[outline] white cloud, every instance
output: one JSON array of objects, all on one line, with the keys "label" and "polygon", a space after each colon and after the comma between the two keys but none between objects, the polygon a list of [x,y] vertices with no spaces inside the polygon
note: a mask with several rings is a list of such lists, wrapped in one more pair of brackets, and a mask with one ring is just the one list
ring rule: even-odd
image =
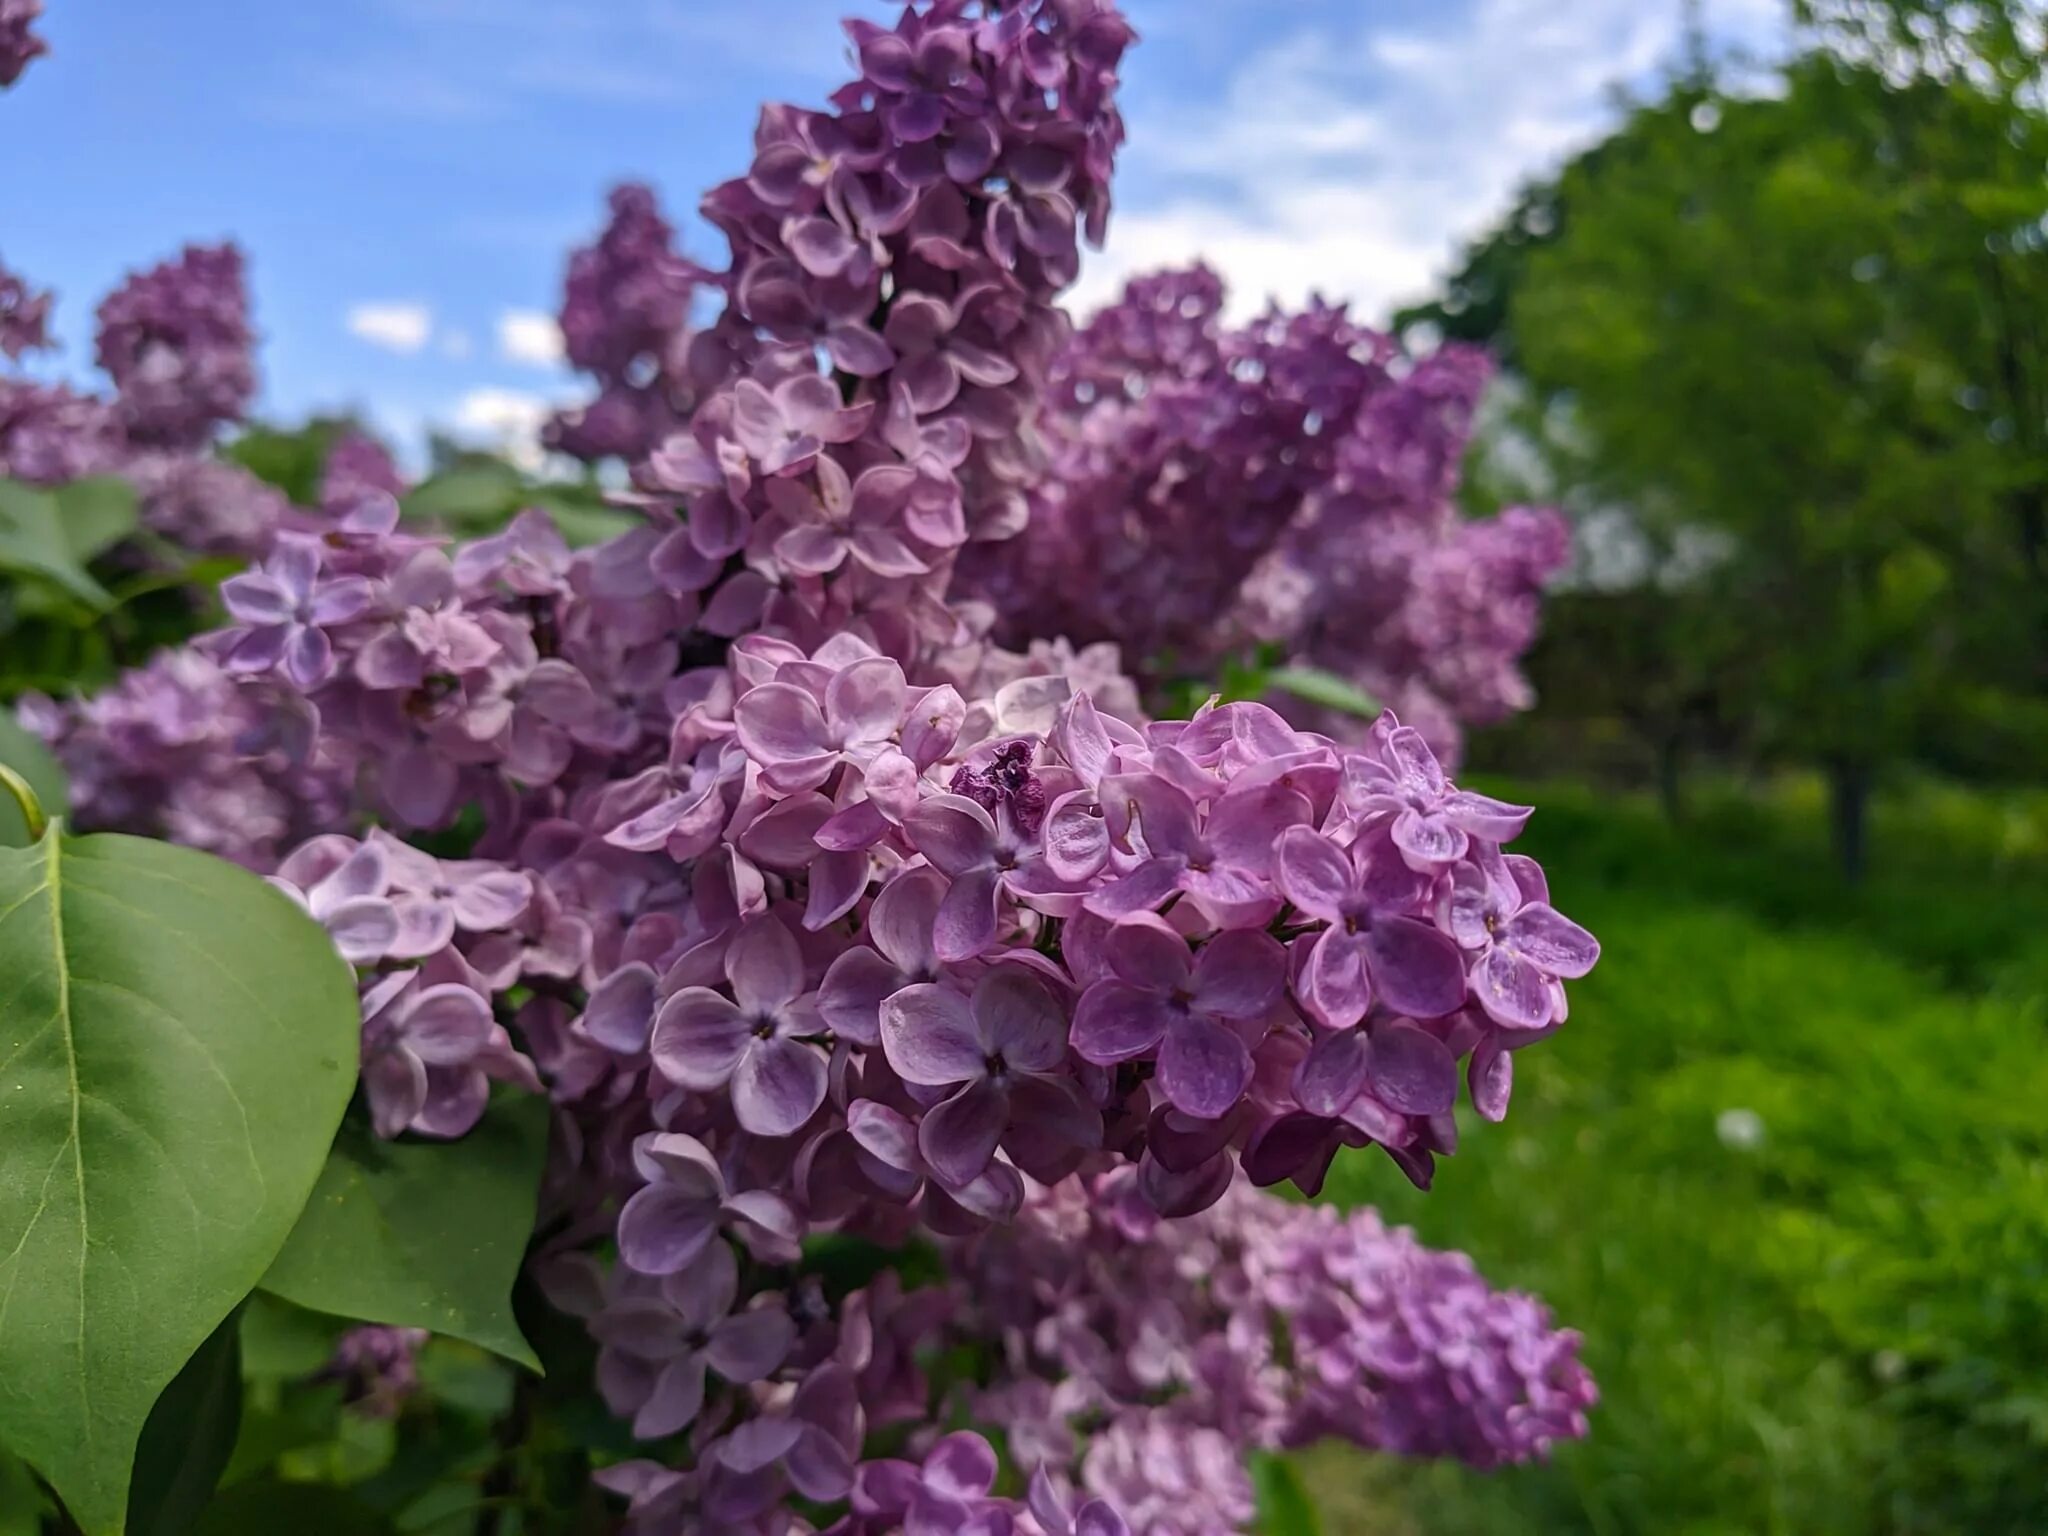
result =
[{"label": "white cloud", "polygon": [[[1229,281],[1233,315],[1247,318],[1272,298],[1296,305],[1313,292],[1352,301],[1373,319],[1426,292],[1466,241],[1484,232],[1524,181],[1555,166],[1612,121],[1615,84],[1642,81],[1673,55],[1683,36],[1681,0],[1472,0],[1440,9],[1426,27],[1371,22],[1347,32],[1299,30],[1241,63],[1216,99],[1163,120],[1156,112],[1125,153],[1124,189],[1105,252],[1090,254],[1071,302],[1082,314],[1113,297],[1129,276],[1157,266],[1205,259]],[[1706,16],[1715,37],[1757,44],[1776,36],[1774,0],[1715,0]]]},{"label": "white cloud", "polygon": [[554,407],[547,399],[529,392],[485,386],[468,392],[457,404],[453,424],[456,431],[465,438],[501,453],[524,470],[536,471],[543,467],[546,455],[539,442],[539,430]]},{"label": "white cloud", "polygon": [[402,354],[416,353],[426,344],[432,332],[432,311],[423,304],[400,302],[371,302],[354,305],[346,313],[346,327],[352,335],[379,348]]},{"label": "white cloud", "polygon": [[496,332],[500,354],[505,360],[538,366],[553,366],[561,362],[563,355],[563,339],[555,318],[543,312],[532,310],[505,310],[498,318]]}]

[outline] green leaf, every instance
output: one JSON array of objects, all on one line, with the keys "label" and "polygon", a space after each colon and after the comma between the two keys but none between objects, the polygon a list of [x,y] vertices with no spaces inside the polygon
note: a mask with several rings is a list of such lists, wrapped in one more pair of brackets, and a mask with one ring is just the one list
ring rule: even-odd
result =
[{"label": "green leaf", "polygon": [[112,599],[84,567],[66,535],[57,496],[14,481],[0,480],[0,568],[46,578],[93,608],[104,610],[113,606]]},{"label": "green leaf", "polygon": [[128,1536],[180,1536],[189,1530],[209,1500],[234,1450],[241,1418],[242,1394],[239,1316],[231,1315],[202,1345],[159,1398],[148,1419],[137,1450],[131,1491]]},{"label": "green leaf", "polygon": [[130,482],[115,476],[96,476],[70,482],[54,490],[61,526],[70,551],[79,562],[87,562],[136,530],[139,524],[138,495]]},{"label": "green leaf", "polygon": [[0,1536],[43,1536],[43,1515],[54,1513],[27,1464],[0,1447]]},{"label": "green leaf", "polygon": [[[0,707],[0,764],[15,770],[35,792],[46,816],[55,817],[63,813],[69,792],[63,771],[48,749],[8,711]],[[22,847],[28,841],[26,825],[12,797],[0,791],[0,848]]]},{"label": "green leaf", "polygon": [[267,1480],[242,1484],[223,1491],[208,1507],[192,1536],[321,1536],[388,1536],[392,1528],[386,1518],[339,1488]]},{"label": "green leaf", "polygon": [[304,1215],[262,1283],[265,1290],[303,1307],[373,1323],[420,1328],[463,1339],[538,1371],[539,1363],[513,1318],[510,1295],[533,1225],[547,1134],[547,1106],[541,1099],[512,1097],[495,1102],[476,1129],[455,1142],[380,1141],[354,1121],[343,1128]]},{"label": "green leaf", "polygon": [[1383,711],[1380,703],[1355,685],[1337,675],[1314,668],[1288,667],[1273,671],[1268,679],[1271,685],[1312,703],[1369,719],[1377,717]]},{"label": "green leaf", "polygon": [[1257,1501],[1256,1527],[1261,1536],[1321,1536],[1321,1523],[1294,1464],[1282,1456],[1261,1452],[1252,1456],[1251,1470]]},{"label": "green leaf", "polygon": [[197,852],[122,836],[64,837],[54,826],[33,849],[0,850],[0,1255],[0,1382],[35,1383],[33,1391],[0,1391],[0,1438],[44,1473],[88,1536],[109,1536],[122,1528],[137,1440],[158,1397],[200,1345],[264,1275],[304,1205],[355,1081],[359,1023],[352,977],[323,932],[280,893],[249,873]]},{"label": "green leaf", "polygon": [[526,503],[546,512],[571,547],[579,548],[605,542],[643,524],[645,519],[637,514],[605,504],[601,499],[587,494],[575,494],[543,489],[526,499]]},{"label": "green leaf", "polygon": [[404,497],[402,505],[406,517],[438,521],[466,529],[482,529],[506,520],[523,502],[525,486],[517,470],[507,463],[485,460],[441,473],[424,481]]}]

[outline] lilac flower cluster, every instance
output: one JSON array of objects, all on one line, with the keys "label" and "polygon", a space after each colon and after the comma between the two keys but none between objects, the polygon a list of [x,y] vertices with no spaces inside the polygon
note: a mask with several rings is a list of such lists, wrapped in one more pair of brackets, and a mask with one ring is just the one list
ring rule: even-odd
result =
[{"label": "lilac flower cluster", "polygon": [[1461,520],[1452,503],[1475,406],[1489,374],[1484,357],[1459,346],[1419,359],[1321,301],[1294,315],[1274,310],[1243,329],[1224,324],[1224,287],[1212,271],[1198,267],[1137,279],[1054,359],[1044,431],[1052,462],[1036,488],[1022,550],[986,554],[972,565],[970,586],[1000,609],[1006,638],[1053,626],[1078,639],[1111,640],[1157,676],[1212,675],[1230,653],[1271,641],[1297,660],[1340,673],[1414,719],[1441,750],[1455,752],[1457,723],[1492,720],[1529,702],[1516,662],[1533,638],[1541,585],[1564,561],[1564,527],[1552,514],[1519,509],[1493,524]]},{"label": "lilac flower cluster", "polygon": [[48,51],[47,44],[30,30],[42,13],[42,0],[0,0],[0,89],[13,86],[31,61]]},{"label": "lilac flower cluster", "polygon": [[219,425],[241,419],[256,388],[241,255],[233,245],[189,246],[175,259],[134,275],[99,305],[95,359],[116,385],[116,405],[132,441],[167,448],[192,448],[206,441]]},{"label": "lilac flower cluster", "polygon": [[345,1401],[366,1418],[389,1418],[395,1416],[418,1388],[417,1354],[430,1336],[425,1330],[372,1325],[348,1330],[337,1343],[333,1357],[322,1374],[341,1384]]},{"label": "lilac flower cluster", "polygon": [[542,428],[545,445],[585,461],[617,458],[637,463],[687,423],[698,390],[690,373],[691,307],[700,284],[711,278],[678,255],[673,229],[660,210],[653,189],[629,182],[610,193],[608,224],[594,244],[571,253],[559,319],[567,361],[594,377],[599,391],[589,403],[555,414]]},{"label": "lilac flower cluster", "polygon": [[[209,453],[217,428],[240,419],[256,389],[241,255],[233,246],[190,247],[176,260],[133,275],[101,303],[97,356],[117,390],[110,399],[76,392],[66,386],[0,376],[0,477],[49,487],[90,475],[121,475],[137,486],[144,525],[191,551],[242,556],[262,550],[291,515],[286,498],[248,472]],[[0,353],[12,357],[48,344],[47,326],[53,296],[0,269]]]},{"label": "lilac flower cluster", "polygon": [[47,290],[39,291],[30,288],[22,277],[0,265],[0,354],[16,361],[30,351],[45,349],[51,345],[47,327],[54,296]]},{"label": "lilac flower cluster", "polygon": [[[494,1083],[549,1095],[557,1112],[540,1280],[598,1341],[597,1390],[656,1456],[603,1472],[637,1533],[798,1532],[876,1533],[1239,1530],[1250,1517],[1241,1454],[1321,1432],[1491,1463],[1579,1431],[1590,1389],[1546,1317],[1367,1222],[1283,1213],[1246,1186],[1319,1182],[1339,1147],[1378,1145],[1419,1184],[1456,1144],[1460,1070],[1483,1117],[1506,1113],[1515,1051],[1554,1032],[1598,945],[1553,908],[1536,865],[1506,851],[1530,812],[1457,788],[1422,737],[1390,713],[1349,746],[1246,702],[1148,723],[1111,650],[990,645],[986,606],[947,600],[967,542],[1016,540],[1037,481],[1032,429],[1066,332],[1054,299],[1107,214],[1117,66],[1132,34],[1109,0],[933,1],[888,28],[849,23],[862,75],[821,112],[764,113],[751,172],[706,199],[732,250],[720,317],[694,332],[652,203],[620,202],[612,232],[572,268],[571,347],[630,386],[681,337],[689,417],[632,471],[644,527],[578,552],[537,512],[464,546],[400,528],[381,466],[351,452],[325,494],[220,593],[233,624],[82,706],[36,705],[30,719],[72,767],[82,823],[154,827],[248,861],[298,899],[361,972],[364,1096],[379,1134],[454,1138],[477,1124]],[[806,1238],[939,1243],[955,1280],[909,1296],[888,1276],[835,1301],[807,1268]],[[978,1434],[936,1435],[947,1389],[925,1367],[947,1328],[989,1356],[969,1409],[1005,1427],[1027,1497],[999,1496],[998,1457]],[[1300,1363],[1228,1379],[1230,1341],[1257,1319],[1295,1331]],[[1110,1292],[1118,1244],[1186,1315],[1165,1334]],[[195,825],[183,795],[245,798]],[[898,1426],[906,1455],[873,1455],[870,1433]],[[480,827],[459,859],[435,848]]]},{"label": "lilac flower cluster", "polygon": [[1001,1425],[1009,1442],[1058,1467],[1077,1462],[1083,1487],[1116,1500],[1135,1531],[1234,1532],[1248,1519],[1251,1497],[1241,1449],[1287,1449],[1335,1434],[1357,1445],[1413,1455],[1453,1455],[1482,1468],[1541,1456],[1555,1440],[1580,1437],[1597,1392],[1577,1358],[1577,1335],[1556,1329],[1538,1301],[1488,1288],[1462,1256],[1432,1252],[1366,1210],[1350,1214],[1264,1199],[1238,1183],[1207,1213],[1164,1221],[1147,1206],[1127,1170],[1034,1192],[1015,1224],[979,1237],[963,1251],[958,1292],[945,1314],[952,1333],[991,1340],[1006,1364],[1000,1385],[969,1391],[975,1416]]}]

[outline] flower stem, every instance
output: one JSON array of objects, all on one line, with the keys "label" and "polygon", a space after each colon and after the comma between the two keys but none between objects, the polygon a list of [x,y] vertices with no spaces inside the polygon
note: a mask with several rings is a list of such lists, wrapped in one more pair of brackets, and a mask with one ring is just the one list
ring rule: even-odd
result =
[{"label": "flower stem", "polygon": [[0,764],[0,785],[9,793],[19,809],[27,830],[29,844],[40,843],[48,826],[48,819],[34,790],[22,776],[4,764]]}]

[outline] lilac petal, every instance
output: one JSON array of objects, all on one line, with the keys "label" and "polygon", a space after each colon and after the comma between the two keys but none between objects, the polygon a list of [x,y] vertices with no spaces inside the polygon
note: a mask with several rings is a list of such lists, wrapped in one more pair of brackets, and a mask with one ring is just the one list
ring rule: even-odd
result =
[{"label": "lilac petal", "polygon": [[1113,980],[1095,983],[1083,993],[1076,1008],[1070,1034],[1071,1046],[1082,1059],[1099,1066],[1110,1066],[1135,1058],[1154,1048],[1177,1017],[1160,993]]},{"label": "lilac petal", "polygon": [[852,1485],[854,1474],[852,1456],[839,1440],[817,1429],[808,1429],[791,1448],[784,1462],[784,1468],[798,1492],[816,1502],[832,1502],[844,1498]]},{"label": "lilac petal", "polygon": [[1469,842],[1467,834],[1438,812],[1423,813],[1408,807],[1397,816],[1391,828],[1392,840],[1411,866],[1418,869],[1436,869],[1453,863],[1465,855]]},{"label": "lilac petal", "polygon": [[1213,808],[1204,831],[1205,839],[1219,859],[1235,868],[1264,874],[1269,868],[1278,842],[1287,828],[1308,823],[1312,811],[1305,797],[1277,781],[1227,794]]},{"label": "lilac petal", "polygon": [[735,1116],[742,1128],[759,1137],[785,1137],[803,1128],[824,1101],[829,1084],[825,1060],[816,1049],[797,1041],[779,1038],[756,1041],[743,1057],[731,1077],[731,1094]]},{"label": "lilac petal", "polygon": [[970,1183],[985,1170],[994,1154],[1007,1119],[1007,1106],[1002,1091],[985,1078],[977,1078],[925,1114],[919,1126],[919,1150],[925,1162],[947,1186],[957,1189]]},{"label": "lilac petal", "polygon": [[1357,1029],[1345,1029],[1321,1035],[1296,1068],[1292,1088],[1296,1101],[1311,1114],[1328,1119],[1338,1117],[1357,1096],[1367,1080],[1370,1052],[1364,1033]]},{"label": "lilac petal", "polygon": [[1455,1104],[1458,1078],[1456,1060],[1442,1042],[1429,1032],[1409,1025],[1397,1025],[1377,1031],[1371,1039],[1369,1077],[1375,1097],[1402,1114],[1429,1115],[1449,1110]]},{"label": "lilac petal", "polygon": [[769,809],[748,825],[738,840],[741,851],[755,863],[779,870],[804,870],[818,855],[817,832],[833,814],[832,802],[812,790],[796,794]]},{"label": "lilac petal", "polygon": [[900,724],[906,701],[906,687],[901,666],[891,658],[877,657],[861,661],[838,672],[826,689],[825,717],[833,739],[842,745],[883,740],[892,735]]},{"label": "lilac petal", "polygon": [[1169,855],[1189,856],[1200,851],[1194,804],[1180,788],[1149,774],[1122,774],[1103,781],[1100,800],[1113,836],[1121,841],[1130,839],[1134,827],[1142,837],[1145,851],[1156,858]]},{"label": "lilac petal", "polygon": [[889,371],[896,361],[896,355],[887,342],[866,326],[851,324],[836,324],[827,329],[824,339],[828,354],[837,368],[857,378],[873,378]]},{"label": "lilac petal", "polygon": [[702,1407],[705,1384],[704,1360],[692,1352],[671,1362],[662,1369],[651,1392],[633,1418],[633,1433],[639,1439],[659,1439],[677,1433],[694,1421]]},{"label": "lilac petal", "polygon": [[926,1490],[938,1497],[964,1503],[985,1498],[994,1486],[998,1469],[997,1457],[985,1439],[970,1431],[960,1431],[942,1438],[926,1456],[923,1466],[923,1482]]},{"label": "lilac petal", "polygon": [[880,1012],[880,1034],[889,1065],[907,1082],[927,1086],[948,1086],[982,1077],[986,1069],[986,1055],[969,1001],[957,993],[934,984],[918,984],[901,989],[883,1002]]},{"label": "lilac petal", "polygon": [[719,1442],[718,1459],[726,1466],[740,1473],[756,1472],[776,1463],[793,1447],[804,1432],[804,1425],[788,1417],[753,1418],[735,1427]]},{"label": "lilac petal", "polygon": [[751,756],[765,765],[806,761],[830,749],[830,732],[818,703],[807,691],[786,683],[768,683],[751,690],[736,703],[734,717],[740,743]]},{"label": "lilac petal", "polygon": [[1045,984],[1018,965],[1001,965],[988,972],[975,987],[971,1005],[982,1047],[987,1052],[999,1055],[1011,1070],[1029,1073],[1048,1072],[1059,1064],[1065,1055],[1065,1014]]},{"label": "lilac petal", "polygon": [[236,643],[224,662],[227,671],[239,674],[252,674],[270,671],[283,660],[295,632],[289,624],[277,624],[251,629]]},{"label": "lilac petal", "polygon": [[1372,990],[1365,963],[1365,949],[1359,938],[1341,928],[1330,928],[1317,937],[1297,987],[1301,1001],[1318,1020],[1330,1028],[1348,1028],[1363,1019],[1372,1002]]},{"label": "lilac petal", "polygon": [[847,1111],[848,1131],[862,1150],[888,1167],[921,1175],[923,1166],[917,1147],[917,1132],[914,1123],[895,1109],[872,1100],[858,1100]]},{"label": "lilac petal", "polygon": [[1109,860],[1111,848],[1108,830],[1092,791],[1076,790],[1055,801],[1046,816],[1043,834],[1046,864],[1056,878],[1069,885],[1078,886],[1090,881]]},{"label": "lilac petal", "polygon": [[222,601],[230,616],[243,625],[258,627],[282,626],[292,619],[296,606],[292,597],[271,576],[258,572],[249,572],[231,577],[221,583],[219,590]]},{"label": "lilac petal", "polygon": [[813,217],[786,221],[781,232],[784,244],[806,272],[815,277],[832,278],[841,275],[862,254],[862,247],[849,235],[828,219]]},{"label": "lilac petal", "polygon": [[934,923],[933,946],[938,959],[957,964],[983,954],[996,940],[1003,876],[992,866],[970,870],[953,882],[942,902]]},{"label": "lilac petal", "polygon": [[1186,938],[1162,919],[1148,912],[1116,921],[1103,945],[1103,956],[1120,979],[1148,990],[1170,993],[1187,987],[1194,962]]},{"label": "lilac petal", "polygon": [[332,626],[351,622],[366,613],[374,601],[375,593],[371,582],[361,577],[344,577],[325,584],[313,597],[307,609],[308,618],[316,625]]},{"label": "lilac petal", "polygon": [[779,919],[771,915],[749,920],[726,953],[725,970],[740,1008],[751,1016],[774,1013],[794,1001],[804,990],[804,962],[796,939]]},{"label": "lilac petal", "polygon": [[903,823],[912,845],[942,873],[956,877],[991,865],[995,839],[995,825],[986,811],[978,804],[961,796],[942,794],[924,801]]},{"label": "lilac petal", "polygon": [[790,570],[806,575],[821,575],[829,573],[844,563],[849,546],[845,535],[819,524],[802,524],[789,530],[778,538],[774,546],[776,558]]},{"label": "lilac petal", "polygon": [[731,1316],[714,1327],[706,1344],[706,1358],[719,1375],[731,1383],[742,1384],[763,1379],[780,1365],[795,1342],[795,1325],[787,1312],[779,1307],[764,1307]]},{"label": "lilac petal", "polygon": [[1467,1069],[1467,1080],[1474,1107],[1483,1118],[1498,1123],[1505,1119],[1511,1097],[1513,1077],[1513,1054],[1502,1047],[1497,1037],[1491,1035],[1474,1050]]},{"label": "lilac petal", "polygon": [[1506,843],[1519,836],[1533,813],[1532,808],[1515,805],[1469,791],[1458,790],[1447,796],[1439,805],[1439,814],[1466,833],[1495,843]]},{"label": "lilac petal", "polygon": [[1349,858],[1336,843],[1306,827],[1292,827],[1282,834],[1276,848],[1275,881],[1288,899],[1302,913],[1329,922],[1340,921],[1355,897],[1357,880]]},{"label": "lilac petal", "polygon": [[1513,1029],[1540,1029],[1553,1021],[1555,1006],[1551,990],[1541,972],[1534,965],[1509,951],[1496,947],[1483,956],[1472,974],[1473,993],[1487,1015],[1502,1026]]},{"label": "lilac petal", "polygon": [[1431,924],[1400,916],[1375,919],[1363,937],[1373,989],[1392,1010],[1417,1017],[1436,1017],[1453,1012],[1465,1002],[1466,991],[1463,961],[1454,942]]},{"label": "lilac petal", "polygon": [[334,641],[328,640],[328,631],[304,625],[291,631],[291,639],[285,643],[285,674],[297,688],[309,692],[327,680],[334,670]]},{"label": "lilac petal", "polygon": [[932,970],[937,963],[931,935],[947,886],[933,870],[914,870],[893,880],[876,899],[868,919],[867,933],[871,943],[907,974]]},{"label": "lilac petal", "polygon": [[635,1139],[632,1148],[632,1165],[642,1178],[680,1188],[715,1202],[724,1195],[724,1180],[718,1162],[709,1149],[694,1137],[680,1133],[648,1133]]},{"label": "lilac petal", "polygon": [[809,887],[803,925],[810,932],[822,930],[852,910],[866,894],[870,881],[871,860],[865,851],[828,852],[815,860],[809,868]]},{"label": "lilac petal", "polygon": [[342,900],[330,909],[322,920],[342,957],[352,964],[368,964],[384,958],[399,935],[400,929],[397,912],[391,903],[381,896],[363,896]]},{"label": "lilac petal", "polygon": [[1131,1536],[1130,1529],[1122,1515],[1101,1499],[1093,1499],[1082,1506],[1075,1515],[1073,1523],[1073,1536]]},{"label": "lilac petal", "polygon": [[403,1029],[406,1046],[428,1065],[460,1065],[469,1062],[487,1042],[493,1021],[488,1003],[477,992],[459,984],[445,984],[427,988],[414,999],[404,1017]]},{"label": "lilac petal", "polygon": [[1470,863],[1459,865],[1453,872],[1447,911],[1447,925],[1454,940],[1463,948],[1470,950],[1486,950],[1493,942],[1493,921],[1499,914],[1495,893],[1483,874]]},{"label": "lilac petal", "polygon": [[1402,787],[1433,799],[1444,794],[1447,784],[1441,766],[1419,731],[1405,726],[1393,731],[1386,740],[1383,755]]},{"label": "lilac petal", "polygon": [[508,927],[524,913],[532,899],[532,888],[527,876],[509,871],[493,871],[458,879],[454,884],[449,900],[458,926],[468,931],[481,932]]},{"label": "lilac petal", "polygon": [[399,932],[387,951],[387,957],[398,959],[418,959],[438,953],[452,942],[455,932],[454,914],[448,904],[440,901],[415,899],[395,902]]},{"label": "lilac petal", "polygon": [[1178,891],[1185,865],[1179,858],[1150,859],[1119,880],[1090,894],[1084,902],[1086,911],[1114,920],[1153,910]]},{"label": "lilac petal", "polygon": [[823,979],[817,998],[819,1012],[835,1035],[859,1045],[871,1047],[880,1044],[880,1007],[883,1000],[903,986],[903,974],[888,959],[867,946],[857,946],[836,957]]},{"label": "lilac petal", "polygon": [[1216,1120],[1233,1108],[1250,1082],[1253,1070],[1250,1054],[1242,1040],[1230,1030],[1201,1018],[1187,1018],[1177,1021],[1166,1033],[1158,1055],[1160,1085],[1170,1103],[1184,1114],[1203,1120]]},{"label": "lilac petal", "polygon": [[699,986],[678,992],[663,1004],[652,1031],[651,1052],[654,1065],[668,1081],[704,1092],[725,1085],[753,1039],[750,1020],[726,998]]},{"label": "lilac petal", "polygon": [[656,976],[652,967],[642,962],[631,962],[610,973],[591,993],[582,1020],[585,1033],[606,1049],[630,1056],[647,1048],[656,1004]]},{"label": "lilac petal", "polygon": [[1286,953],[1274,939],[1261,931],[1233,930],[1222,933],[1205,945],[1197,960],[1193,976],[1194,1008],[1201,1013],[1229,1019],[1249,1019],[1262,1017],[1278,998],[1286,983]]},{"label": "lilac petal", "polygon": [[365,1057],[362,1067],[362,1080],[370,1105],[374,1130],[378,1136],[388,1139],[401,1133],[420,1112],[427,1095],[426,1065],[409,1050],[397,1048],[375,1052]]},{"label": "lilac petal", "polygon": [[627,1201],[618,1218],[619,1255],[631,1269],[646,1275],[670,1275],[686,1267],[702,1253],[717,1231],[718,1207],[715,1201],[665,1185],[655,1184],[642,1188]]},{"label": "lilac petal", "polygon": [[1581,978],[1592,969],[1600,954],[1599,942],[1586,930],[1546,904],[1539,902],[1524,906],[1508,924],[1508,947],[1549,975],[1569,979]]}]

